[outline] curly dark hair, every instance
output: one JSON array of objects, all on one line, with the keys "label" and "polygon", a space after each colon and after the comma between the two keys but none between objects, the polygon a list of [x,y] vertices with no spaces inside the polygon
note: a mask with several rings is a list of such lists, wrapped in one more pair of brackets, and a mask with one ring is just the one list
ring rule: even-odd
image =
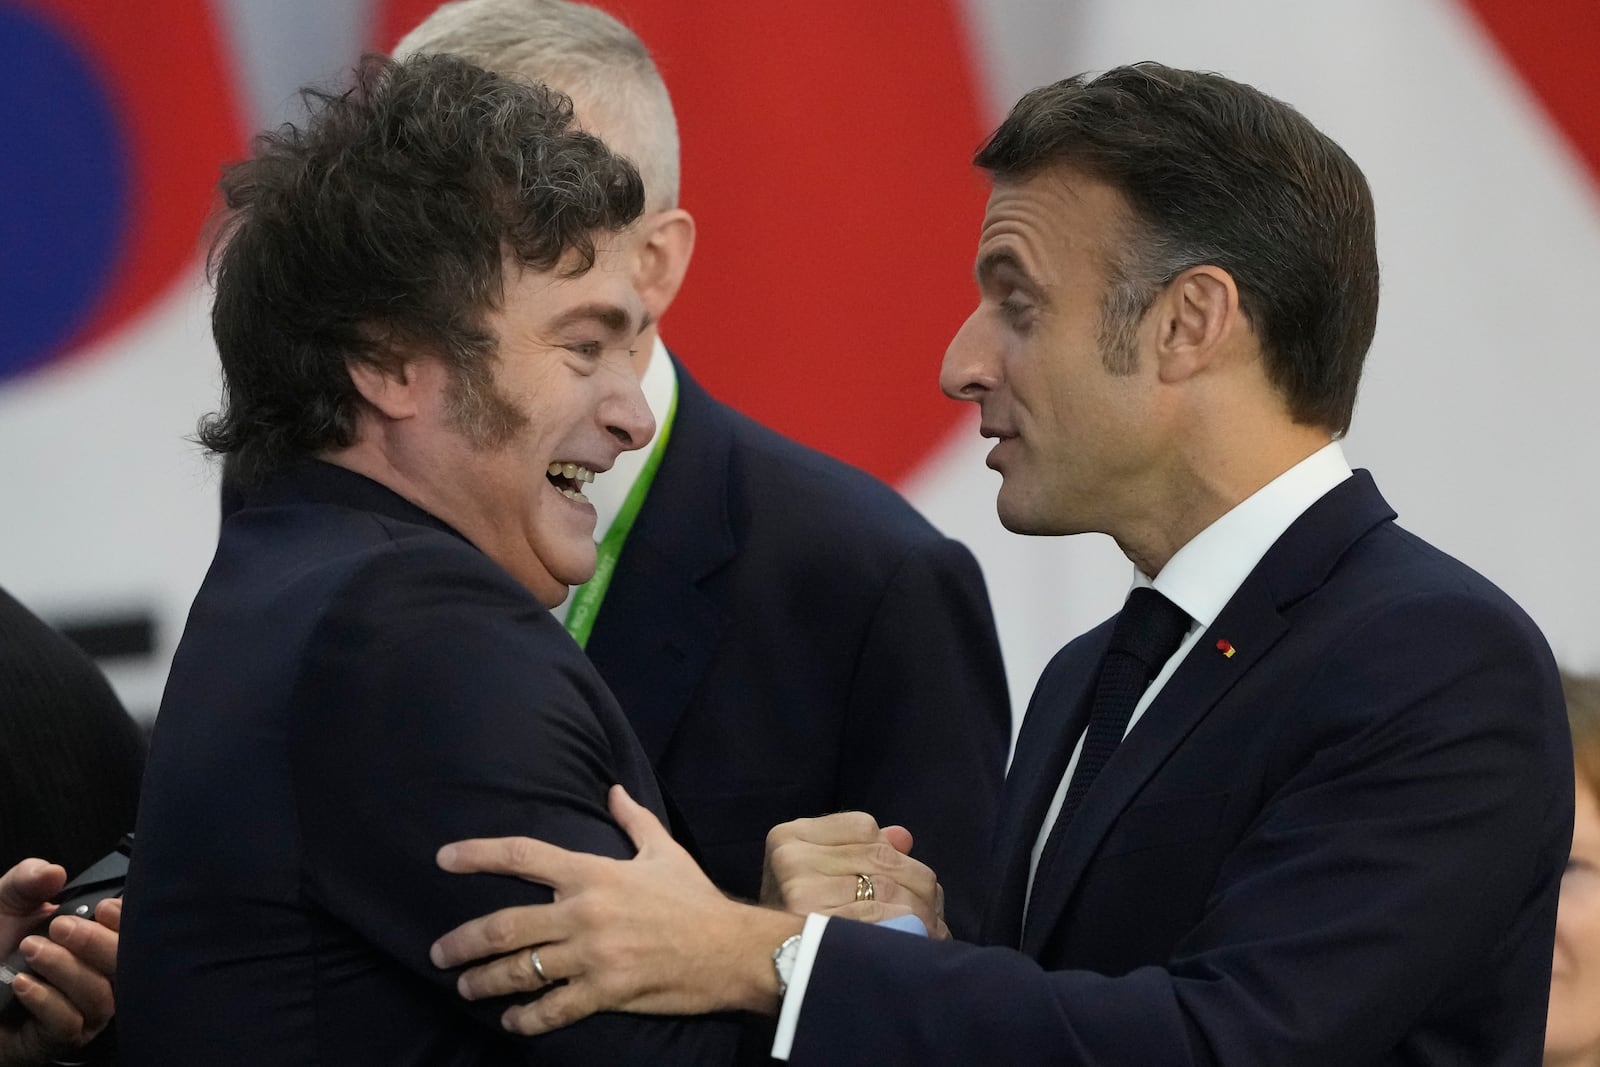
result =
[{"label": "curly dark hair", "polygon": [[1268,377],[1285,397],[1295,421],[1343,433],[1349,428],[1363,362],[1375,329],[1379,282],[1373,201],[1365,177],[1346,153],[1293,108],[1253,88],[1213,73],[1188,71],[1148,62],[1113,69],[1097,77],[1081,75],[1032,91],[1022,98],[974,159],[998,181],[1020,181],[1051,167],[1074,168],[1119,190],[1132,209],[1128,239],[1117,261],[1106,264],[1111,281],[1102,312],[1102,340],[1113,365],[1135,325],[1165,285],[1192,265],[1212,264],[1230,272],[1239,289],[1242,310],[1262,344]]},{"label": "curly dark hair", "polygon": [[347,91],[302,90],[309,119],[258,135],[251,158],[228,168],[220,186],[228,209],[210,253],[216,296],[211,318],[224,376],[223,411],[202,418],[197,440],[214,452],[228,454],[229,479],[253,483],[287,460],[353,444],[361,402],[347,369],[361,361],[392,370],[417,352],[441,359],[451,371],[453,409],[484,438],[504,437],[519,421],[491,387],[495,346],[484,316],[503,299],[503,265],[511,259],[535,270],[582,274],[594,263],[594,235],[623,228],[643,211],[643,187],[635,168],[592,136],[573,129],[570,99],[545,87],[508,79],[448,55],[421,55],[399,62],[378,55],[363,58]]}]

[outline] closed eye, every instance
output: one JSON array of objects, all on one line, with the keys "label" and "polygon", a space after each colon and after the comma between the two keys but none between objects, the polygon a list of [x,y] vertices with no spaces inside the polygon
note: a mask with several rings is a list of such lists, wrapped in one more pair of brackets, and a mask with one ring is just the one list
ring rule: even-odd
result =
[{"label": "closed eye", "polygon": [[999,303],[999,308],[1010,326],[1020,332],[1026,332],[1033,326],[1037,309],[1031,304],[1022,299],[1014,291]]}]

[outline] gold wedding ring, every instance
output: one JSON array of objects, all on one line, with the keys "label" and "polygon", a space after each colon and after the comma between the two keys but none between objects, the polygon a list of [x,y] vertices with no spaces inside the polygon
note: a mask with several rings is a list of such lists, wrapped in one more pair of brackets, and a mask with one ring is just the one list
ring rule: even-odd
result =
[{"label": "gold wedding ring", "polygon": [[857,880],[855,898],[856,902],[869,901],[875,900],[875,891],[873,881],[869,875],[863,873],[856,876]]}]

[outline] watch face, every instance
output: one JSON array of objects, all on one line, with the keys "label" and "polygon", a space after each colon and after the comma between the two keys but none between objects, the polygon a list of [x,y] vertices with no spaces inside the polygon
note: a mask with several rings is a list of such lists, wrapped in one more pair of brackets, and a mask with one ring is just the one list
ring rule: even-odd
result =
[{"label": "watch face", "polygon": [[785,994],[794,971],[801,939],[801,935],[796,934],[788,938],[773,952],[772,957],[777,977],[780,997]]}]

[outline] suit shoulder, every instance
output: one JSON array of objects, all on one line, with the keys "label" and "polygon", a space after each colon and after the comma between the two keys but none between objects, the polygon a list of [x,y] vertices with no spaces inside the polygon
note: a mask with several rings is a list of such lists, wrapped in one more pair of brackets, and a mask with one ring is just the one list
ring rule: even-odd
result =
[{"label": "suit shoulder", "polygon": [[1371,617],[1430,616],[1454,622],[1453,630],[1459,634],[1467,623],[1507,636],[1516,635],[1519,642],[1549,659],[1549,649],[1538,626],[1511,597],[1485,576],[1417,535],[1392,522],[1384,524],[1356,543],[1336,570],[1324,592],[1328,599],[1343,598],[1351,610]]},{"label": "suit shoulder", "polygon": [[[437,530],[394,528],[396,538],[362,553],[353,563],[308,639],[308,655],[301,681],[349,706],[359,703],[391,727],[404,722],[408,735],[449,751],[476,752],[481,746],[471,733],[486,724],[516,722],[520,740],[577,731],[602,748],[606,744],[594,716],[596,708],[609,707],[609,692],[581,650],[538,599],[469,543]],[[409,708],[435,709],[413,715]]]},{"label": "suit shoulder", "polygon": [[570,648],[573,658],[582,658],[543,605],[529,591],[471,543],[446,530],[358,508],[318,504],[285,509],[246,510],[229,519],[219,546],[217,585],[234,605],[248,611],[253,600],[264,613],[281,604],[298,604],[331,625],[356,628],[365,639],[384,644],[405,642],[425,633],[436,647],[456,646],[489,629],[503,629],[511,641],[556,657]]},{"label": "suit shoulder", "polygon": [[828,530],[845,531],[852,537],[868,536],[910,544],[944,539],[942,534],[894,488],[865,471],[783,435],[748,416],[713,400],[719,414],[728,420],[731,430],[732,465],[735,482],[759,492],[764,506],[784,515],[784,521],[816,522],[818,536],[828,536]]}]

